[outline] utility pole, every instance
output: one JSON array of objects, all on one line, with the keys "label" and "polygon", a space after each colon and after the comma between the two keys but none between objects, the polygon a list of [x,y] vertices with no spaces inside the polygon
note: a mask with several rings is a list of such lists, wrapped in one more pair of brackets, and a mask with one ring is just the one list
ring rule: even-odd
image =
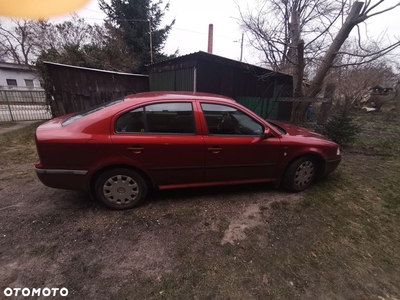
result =
[{"label": "utility pole", "polygon": [[242,33],[241,44],[241,49],[240,60],[242,63],[243,53],[243,47],[244,33]]},{"label": "utility pole", "polygon": [[153,58],[152,43],[152,34],[151,19],[149,19],[149,31],[150,47],[150,60],[152,64],[153,62]]},{"label": "utility pole", "polygon": [[148,22],[149,26],[149,47],[150,47],[149,51],[150,55],[150,59],[151,63],[153,63],[153,59],[152,42],[152,27],[151,18],[147,19],[149,20],[145,19],[126,19],[121,21],[136,22]]}]

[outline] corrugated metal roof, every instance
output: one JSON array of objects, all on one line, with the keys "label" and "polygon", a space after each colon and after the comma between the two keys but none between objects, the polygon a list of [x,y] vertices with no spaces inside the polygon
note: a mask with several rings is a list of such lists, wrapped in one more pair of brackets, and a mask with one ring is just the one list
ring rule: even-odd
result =
[{"label": "corrugated metal roof", "polygon": [[233,64],[238,66],[242,66],[246,68],[256,68],[265,72],[274,72],[272,73],[288,76],[292,76],[291,74],[283,73],[284,72],[279,72],[268,69],[254,65],[242,62],[217,55],[202,51],[192,53],[188,54],[169,59],[160,60],[160,61],[149,64],[148,66],[153,66],[164,63],[169,62],[171,62],[175,60],[179,60],[191,57],[191,56],[195,57],[197,56],[199,57],[213,59],[218,61],[223,64]]}]

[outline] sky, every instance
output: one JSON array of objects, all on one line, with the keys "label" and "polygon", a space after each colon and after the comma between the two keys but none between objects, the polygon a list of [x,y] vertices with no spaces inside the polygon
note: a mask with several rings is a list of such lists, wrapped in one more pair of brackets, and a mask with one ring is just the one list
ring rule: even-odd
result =
[{"label": "sky", "polygon": [[[180,56],[199,51],[207,51],[208,33],[208,26],[211,22],[214,26],[214,32],[213,53],[225,57],[237,60],[240,58],[240,40],[242,35],[242,31],[238,23],[239,15],[238,4],[243,11],[248,7],[251,9],[256,7],[256,2],[260,0],[178,0],[170,0],[170,10],[165,14],[164,22],[169,23],[175,18],[176,22],[167,40],[164,50],[167,54],[173,54],[178,48]],[[400,6],[394,10],[368,20],[368,32],[369,36],[377,36],[383,32],[393,40],[395,35],[399,36],[400,20],[398,16],[400,12]],[[88,4],[84,7],[76,11],[80,16],[85,18],[90,23],[101,23],[106,15],[99,9],[97,0],[89,0]],[[249,63],[259,65],[262,60],[262,55],[254,50],[245,39],[243,55],[243,61]],[[69,14],[58,17],[54,17],[50,19],[56,22],[61,22],[69,18]],[[396,4],[399,0],[386,0],[382,7],[383,8]]]},{"label": "sky", "polygon": [[[170,0],[170,9],[166,14],[164,18],[164,23],[170,23],[175,17],[176,21],[166,42],[164,50],[167,54],[172,54],[179,49],[179,54],[183,55],[199,51],[207,51],[208,35],[208,26],[212,23],[214,28],[213,51],[214,54],[237,60],[240,58],[242,32],[238,24],[239,12],[234,0],[203,0],[199,1],[177,0]],[[106,16],[98,7],[97,0],[90,0],[86,6],[76,11],[80,16],[85,17],[89,23],[99,22]],[[244,44],[244,48],[243,61],[250,63],[257,64],[260,60],[249,45]],[[58,22],[63,21],[69,16],[64,16],[49,19]],[[249,1],[242,0],[237,0],[245,8]]]}]

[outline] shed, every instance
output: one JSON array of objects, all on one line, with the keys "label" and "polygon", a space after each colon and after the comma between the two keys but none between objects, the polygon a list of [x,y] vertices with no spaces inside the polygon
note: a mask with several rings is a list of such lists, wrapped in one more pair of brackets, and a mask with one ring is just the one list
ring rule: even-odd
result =
[{"label": "shed", "polygon": [[47,68],[53,88],[48,92],[52,97],[51,104],[54,117],[73,112],[81,111],[102,103],[134,93],[149,91],[149,76],[147,75],[126,73],[95,69],[62,64],[44,61],[44,63]]},{"label": "shed", "polygon": [[200,51],[198,52],[163,61],[157,62],[149,65],[150,87],[150,91],[191,91],[204,92],[218,94],[230,97],[253,111],[264,118],[272,119],[287,120],[291,118],[292,102],[279,102],[279,97],[291,97],[293,89],[293,80],[291,75],[278,72],[223,57]]}]

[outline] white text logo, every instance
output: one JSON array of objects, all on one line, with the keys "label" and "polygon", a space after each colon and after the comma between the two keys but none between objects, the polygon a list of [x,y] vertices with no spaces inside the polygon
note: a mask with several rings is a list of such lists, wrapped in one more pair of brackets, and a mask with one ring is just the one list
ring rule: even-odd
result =
[{"label": "white text logo", "polygon": [[68,295],[68,289],[66,288],[36,288],[29,289],[31,288],[6,288],[4,291],[4,295],[8,297],[15,296],[25,296],[23,297],[37,296],[50,297],[59,295],[65,297]]}]

